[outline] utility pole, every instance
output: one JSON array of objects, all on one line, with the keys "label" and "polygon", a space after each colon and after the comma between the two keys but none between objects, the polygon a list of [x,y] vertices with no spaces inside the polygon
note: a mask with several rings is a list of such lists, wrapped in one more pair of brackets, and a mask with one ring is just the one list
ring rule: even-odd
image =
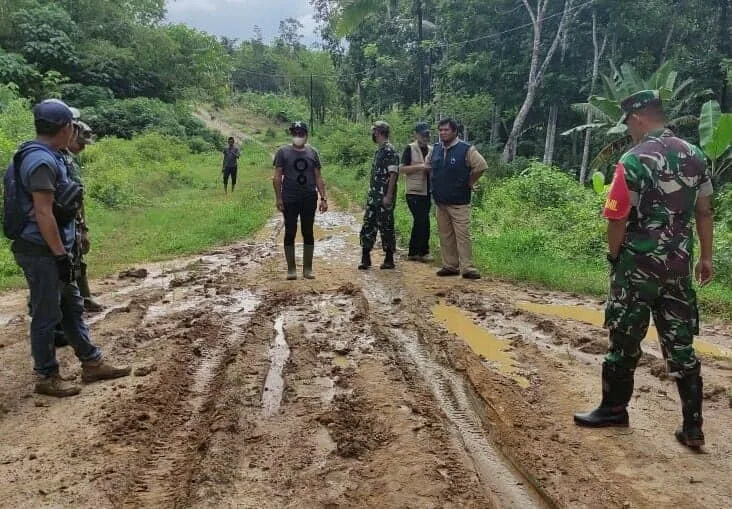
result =
[{"label": "utility pole", "polygon": [[310,131],[313,135],[314,133],[314,115],[313,92],[313,74],[311,74],[310,77]]}]

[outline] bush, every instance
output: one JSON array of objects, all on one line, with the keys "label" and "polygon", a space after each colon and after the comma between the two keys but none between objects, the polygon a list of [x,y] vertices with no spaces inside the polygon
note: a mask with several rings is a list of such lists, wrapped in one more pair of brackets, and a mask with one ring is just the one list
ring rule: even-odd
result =
[{"label": "bush", "polygon": [[[95,107],[85,109],[83,115],[86,120],[100,137],[113,136],[126,139],[130,139],[135,135],[146,132],[154,131],[166,136],[174,137],[186,140],[191,139],[191,148],[197,152],[222,148],[224,144],[224,137],[220,133],[208,129],[203,122],[192,115],[192,111],[188,106],[181,104],[168,104],[156,99],[142,98],[119,100],[108,100],[99,102]],[[209,145],[206,149],[204,144]]]},{"label": "bush", "polygon": [[61,93],[61,98],[68,104],[78,108],[86,108],[93,107],[102,102],[110,100],[114,98],[112,91],[108,88],[99,86],[84,85],[77,83],[61,85],[60,89]]},{"label": "bush", "polygon": [[298,120],[304,120],[309,118],[309,107],[307,102],[304,98],[275,94],[262,94],[251,92],[244,92],[237,95],[235,99],[235,103],[255,113],[264,116],[272,120],[283,123]]},{"label": "bush", "polygon": [[509,238],[524,251],[541,253],[556,259],[581,259],[594,260],[601,259],[605,248],[605,223],[601,216],[602,198],[576,184],[569,176],[559,170],[535,162],[519,176],[484,185],[485,190],[476,213],[476,218],[485,234]]}]

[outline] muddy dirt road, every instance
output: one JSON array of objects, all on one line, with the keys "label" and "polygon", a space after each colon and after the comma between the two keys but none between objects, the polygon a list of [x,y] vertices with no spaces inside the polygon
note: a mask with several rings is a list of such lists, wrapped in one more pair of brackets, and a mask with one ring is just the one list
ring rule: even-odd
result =
[{"label": "muddy dirt road", "polygon": [[[399,260],[397,271],[356,271],[358,221],[348,213],[330,212],[317,218],[316,280],[286,282],[280,249],[281,223],[274,219],[257,238],[195,258],[146,267],[147,274],[98,281],[93,287],[108,310],[90,317],[94,336],[109,358],[134,365],[134,377],[89,385],[75,398],[59,400],[33,395],[23,291],[4,295],[0,314],[0,507],[169,507],[414,508],[645,507],[732,508],[732,343],[729,324],[711,324],[703,330],[706,451],[698,455],[683,449],[672,437],[681,415],[675,387],[666,377],[655,342],[648,341],[631,406],[631,428],[624,430],[583,430],[572,426],[572,411],[591,407],[598,401],[600,362],[606,336],[597,324],[601,302],[490,281],[437,280],[433,267]],[[79,367],[68,348],[59,353],[64,375],[79,375]]]}]

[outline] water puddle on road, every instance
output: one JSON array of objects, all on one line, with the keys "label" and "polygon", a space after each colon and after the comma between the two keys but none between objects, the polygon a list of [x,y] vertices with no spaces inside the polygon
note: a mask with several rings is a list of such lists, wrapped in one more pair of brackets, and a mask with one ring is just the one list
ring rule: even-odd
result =
[{"label": "water puddle on road", "polygon": [[332,361],[333,365],[343,369],[345,369],[349,366],[349,362],[347,358],[344,356],[339,355],[335,357],[334,357]]},{"label": "water puddle on road", "polygon": [[265,382],[264,389],[262,395],[262,402],[264,414],[269,417],[274,415],[279,411],[284,391],[284,385],[283,371],[290,355],[290,350],[285,338],[284,325],[284,315],[280,315],[276,320],[274,325],[275,331],[275,337],[269,351],[270,367]]},{"label": "water puddle on road", "polygon": [[[524,301],[520,301],[516,303],[517,307],[525,311],[539,315],[550,317],[566,319],[582,322],[593,326],[602,327],[604,323],[604,311],[594,309],[582,306],[551,304],[542,304]],[[708,355],[715,358],[732,358],[732,352],[702,339],[695,339],[694,343],[694,347],[697,352]],[[658,341],[658,333],[655,327],[650,327],[645,340]]]},{"label": "water puddle on road", "polygon": [[515,360],[510,353],[511,347],[508,341],[501,339],[474,323],[470,316],[463,310],[457,307],[443,304],[437,304],[432,309],[435,319],[446,327],[449,332],[456,335],[468,343],[472,350],[492,364],[502,374],[514,380],[523,388],[527,388],[530,384],[529,380],[518,374],[518,369],[515,364]]}]

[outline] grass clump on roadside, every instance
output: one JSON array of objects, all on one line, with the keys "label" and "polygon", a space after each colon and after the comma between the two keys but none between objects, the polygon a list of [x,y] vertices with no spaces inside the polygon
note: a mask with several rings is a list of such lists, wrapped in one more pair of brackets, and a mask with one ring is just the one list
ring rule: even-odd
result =
[{"label": "grass clump on roadside", "polygon": [[[186,142],[154,133],[147,133],[131,140],[103,139],[83,154],[84,176],[88,194],[86,205],[92,245],[88,260],[92,277],[109,274],[125,266],[195,253],[247,237],[262,227],[273,212],[268,152],[254,142],[242,145],[242,157],[239,164],[239,180],[235,194],[224,197],[221,179],[221,157],[218,153],[192,154]],[[0,245],[0,288],[23,286],[22,276],[12,258],[7,241],[3,238]]]}]

